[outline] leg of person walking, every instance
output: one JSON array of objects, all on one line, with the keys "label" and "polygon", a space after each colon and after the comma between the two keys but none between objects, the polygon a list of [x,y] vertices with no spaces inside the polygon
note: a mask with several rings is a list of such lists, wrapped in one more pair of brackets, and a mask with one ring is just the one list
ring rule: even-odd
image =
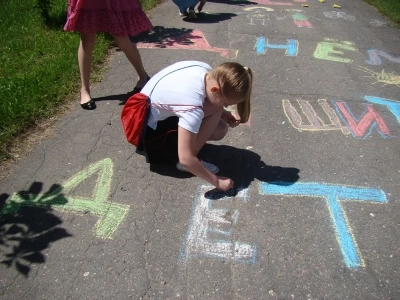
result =
[{"label": "leg of person walking", "polygon": [[140,54],[137,48],[135,43],[131,42],[128,36],[114,36],[115,41],[117,45],[124,53],[128,59],[135,69],[139,77],[138,81],[135,88],[140,89],[147,83],[149,77],[144,68]]},{"label": "leg of person walking", "polygon": [[90,78],[92,59],[92,55],[95,43],[96,37],[96,33],[81,33],[81,37],[80,44],[78,50],[78,60],[80,72],[81,82],[82,85],[81,90],[80,102],[82,107],[86,109],[94,109],[95,105],[93,101],[91,101],[90,90]]}]

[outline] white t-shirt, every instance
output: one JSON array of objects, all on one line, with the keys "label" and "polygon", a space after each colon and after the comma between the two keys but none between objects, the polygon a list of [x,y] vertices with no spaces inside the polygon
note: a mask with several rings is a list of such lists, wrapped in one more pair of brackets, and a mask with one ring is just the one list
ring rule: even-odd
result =
[{"label": "white t-shirt", "polygon": [[193,133],[198,133],[204,114],[202,109],[204,100],[206,96],[205,87],[205,74],[212,69],[208,64],[197,61],[183,61],[174,64],[162,70],[153,76],[150,80],[144,87],[141,92],[146,95],[151,99],[151,104],[150,113],[147,125],[155,130],[157,126],[157,122],[172,116],[179,116],[179,126]]}]

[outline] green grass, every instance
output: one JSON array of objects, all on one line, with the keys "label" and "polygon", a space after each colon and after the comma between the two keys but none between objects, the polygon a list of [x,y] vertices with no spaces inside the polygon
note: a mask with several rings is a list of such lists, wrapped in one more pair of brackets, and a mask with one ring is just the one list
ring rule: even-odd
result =
[{"label": "green grass", "polygon": [[[76,93],[79,82],[79,71],[77,61],[77,50],[79,43],[79,34],[67,32],[62,30],[66,19],[66,0],[53,0],[48,20],[45,22],[35,5],[37,0],[2,0],[0,7],[0,98],[0,158],[7,157],[7,148],[20,133],[33,126],[40,120],[52,116],[59,105]],[[111,42],[105,35],[99,35],[96,44],[96,48],[93,55],[94,64],[97,65],[105,59]]]},{"label": "green grass", "polygon": [[[0,133],[0,161],[8,157],[8,149],[22,134],[43,120],[52,117],[63,103],[75,99],[80,86],[80,80],[77,59],[77,53],[80,37],[78,33],[64,32],[63,27],[66,20],[67,0],[0,0]],[[108,51],[113,44],[113,39],[104,34],[98,34],[93,55],[93,69],[92,80],[101,73],[102,62],[107,58]],[[157,5],[157,0],[143,0],[143,8],[147,10]]]},{"label": "green grass", "polygon": [[386,16],[395,23],[399,26],[400,26],[400,0],[363,0],[363,1],[372,5],[377,8],[379,12]]}]

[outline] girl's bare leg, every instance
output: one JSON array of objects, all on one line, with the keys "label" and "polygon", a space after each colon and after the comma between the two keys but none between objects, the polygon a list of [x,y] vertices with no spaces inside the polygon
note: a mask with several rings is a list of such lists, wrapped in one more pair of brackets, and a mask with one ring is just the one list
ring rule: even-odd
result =
[{"label": "girl's bare leg", "polygon": [[199,5],[198,8],[198,12],[201,12],[205,4],[206,4],[207,0],[201,0]]},{"label": "girl's bare leg", "polygon": [[81,37],[80,44],[78,50],[78,61],[80,73],[81,81],[81,95],[80,102],[81,104],[89,102],[91,100],[90,93],[90,76],[92,60],[92,55],[95,43],[96,37],[96,33],[81,33]]},{"label": "girl's bare leg", "polygon": [[137,83],[137,87],[142,87],[146,84],[148,76],[144,68],[139,51],[138,50],[135,43],[131,42],[128,36],[114,36],[115,41],[118,46],[124,53],[128,59],[135,69],[139,77],[139,81]]},{"label": "girl's bare leg", "polygon": [[196,144],[195,155],[197,155],[200,150],[208,140],[221,140],[225,136],[228,131],[228,126],[221,118],[222,111],[219,113],[213,114],[206,117],[203,120],[197,135]]},{"label": "girl's bare leg", "polygon": [[223,139],[226,135],[228,131],[229,127],[229,126],[226,122],[221,119],[220,119],[214,131],[208,140],[211,141],[218,141]]}]

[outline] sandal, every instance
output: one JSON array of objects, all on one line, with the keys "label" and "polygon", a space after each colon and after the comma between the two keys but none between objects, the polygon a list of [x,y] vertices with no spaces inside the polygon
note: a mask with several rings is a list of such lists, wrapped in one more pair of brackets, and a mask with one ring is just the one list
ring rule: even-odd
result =
[{"label": "sandal", "polygon": [[96,104],[95,103],[91,98],[90,101],[86,102],[87,103],[80,104],[83,109],[88,110],[93,110],[96,108]]}]

